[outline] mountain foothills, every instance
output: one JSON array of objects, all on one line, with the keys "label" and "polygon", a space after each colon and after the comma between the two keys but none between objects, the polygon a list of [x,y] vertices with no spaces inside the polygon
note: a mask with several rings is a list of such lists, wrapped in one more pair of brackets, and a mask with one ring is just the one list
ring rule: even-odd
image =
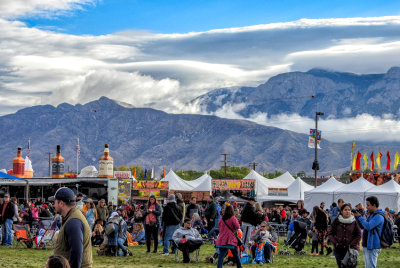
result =
[{"label": "mountain foothills", "polygon": [[245,118],[249,118],[258,113],[266,113],[270,116],[280,114],[292,114],[296,113],[303,116],[314,117],[316,108],[332,118],[354,117],[358,114],[366,113],[373,115],[391,114],[397,117],[400,116],[400,67],[391,67],[386,74],[375,74],[359,75],[350,73],[334,72],[318,69],[313,69],[307,72],[292,72],[280,74],[271,78],[267,82],[256,87],[245,87],[216,89],[191,101],[201,106],[202,112],[211,113],[233,106],[236,112]]},{"label": "mountain foothills", "polygon": [[[259,163],[258,170],[263,171],[288,170],[292,172],[305,171],[312,174],[311,166],[314,159],[314,150],[307,148],[307,135],[265,126],[243,120],[230,120],[214,116],[179,114],[171,114],[148,108],[127,108],[108,98],[102,97],[100,99],[83,105],[79,104],[74,106],[65,103],[55,107],[49,105],[26,108],[15,113],[0,117],[0,124],[2,128],[0,155],[0,168],[11,169],[17,146],[23,146],[23,156],[26,156],[28,137],[31,137],[31,157],[36,176],[46,176],[48,169],[48,152],[55,152],[57,143],[61,145],[62,154],[66,160],[66,170],[76,170],[76,136],[80,138],[81,157],[79,161],[80,168],[89,165],[95,165],[98,169],[98,159],[102,156],[105,142],[110,145],[110,154],[114,159],[114,166],[124,165],[129,166],[138,165],[148,169],[156,167],[156,174],[160,174],[163,167],[167,170],[172,169],[189,169],[204,171],[222,166],[220,153],[228,153],[229,164],[239,166],[255,161]],[[335,144],[323,139],[319,157],[321,174],[340,174],[350,166],[351,144]],[[378,150],[396,150],[390,146],[382,147],[364,147],[365,151]]]}]

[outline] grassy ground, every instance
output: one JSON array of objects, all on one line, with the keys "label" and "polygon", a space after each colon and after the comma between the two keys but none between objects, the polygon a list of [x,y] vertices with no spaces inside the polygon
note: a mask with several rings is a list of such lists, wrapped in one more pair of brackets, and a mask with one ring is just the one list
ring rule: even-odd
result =
[{"label": "grassy ground", "polygon": [[[159,254],[147,253],[144,246],[129,247],[133,254],[131,257],[111,257],[97,256],[94,247],[93,251],[94,263],[93,267],[102,267],[106,268],[119,267],[206,267],[216,267],[216,265],[210,264],[205,262],[205,257],[214,255],[215,249],[212,245],[207,244],[201,247],[199,262],[187,264],[179,263],[175,263],[173,255],[163,256]],[[4,247],[0,247],[0,267],[43,267],[48,257],[53,254],[51,250],[17,249]],[[277,267],[281,268],[286,267],[336,267],[335,259],[327,256],[312,256],[308,255],[302,256],[295,255],[283,256],[276,254],[274,260],[274,264],[264,264],[263,267]],[[394,248],[392,249],[386,249],[381,252],[378,262],[378,267],[400,267],[400,248]],[[362,252],[360,252],[360,262],[358,267],[364,267]],[[309,254],[310,250],[308,245],[305,249]],[[245,264],[244,267],[248,267],[255,266]]]}]

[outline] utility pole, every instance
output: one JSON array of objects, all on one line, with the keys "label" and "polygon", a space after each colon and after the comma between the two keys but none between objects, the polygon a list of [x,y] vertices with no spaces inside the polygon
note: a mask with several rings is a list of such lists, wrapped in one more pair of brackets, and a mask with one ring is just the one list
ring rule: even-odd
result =
[{"label": "utility pole", "polygon": [[48,175],[50,178],[51,174],[51,154],[53,153],[49,152],[46,152],[47,155],[48,153]]},{"label": "utility pole", "polygon": [[325,114],[322,112],[316,112],[315,121],[315,145],[314,143],[315,149],[315,159],[313,163],[312,168],[314,170],[315,176],[314,186],[317,187],[317,173],[319,169],[318,156],[318,116],[322,116]]},{"label": "utility pole", "polygon": [[256,166],[258,166],[258,163],[254,162],[253,162],[248,165],[252,166],[252,168],[255,172],[256,170]]},{"label": "utility pole", "polygon": [[226,174],[227,170],[227,161],[228,163],[227,159],[227,155],[230,155],[226,153],[222,153],[224,154],[220,154],[224,156],[224,160],[220,162],[223,162],[224,164],[224,178],[228,177],[227,176]]}]

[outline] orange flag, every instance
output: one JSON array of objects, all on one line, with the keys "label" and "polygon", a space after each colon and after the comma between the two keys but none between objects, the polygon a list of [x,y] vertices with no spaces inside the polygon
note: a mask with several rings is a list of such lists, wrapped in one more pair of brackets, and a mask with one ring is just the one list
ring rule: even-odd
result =
[{"label": "orange flag", "polygon": [[166,177],[165,170],[165,168],[163,168],[163,173],[164,179]]},{"label": "orange flag", "polygon": [[134,174],[133,176],[136,180],[136,168],[134,170]]}]

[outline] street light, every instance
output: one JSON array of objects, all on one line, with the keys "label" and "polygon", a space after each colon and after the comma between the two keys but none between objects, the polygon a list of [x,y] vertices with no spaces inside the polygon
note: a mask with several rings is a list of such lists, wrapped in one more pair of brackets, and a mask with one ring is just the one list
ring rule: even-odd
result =
[{"label": "street light", "polygon": [[318,142],[318,116],[324,116],[324,113],[322,112],[316,112],[315,121],[315,155],[315,159],[313,163],[312,168],[313,169],[315,173],[315,177],[314,186],[317,187],[317,173],[319,169],[318,156],[318,150],[317,146]]}]

